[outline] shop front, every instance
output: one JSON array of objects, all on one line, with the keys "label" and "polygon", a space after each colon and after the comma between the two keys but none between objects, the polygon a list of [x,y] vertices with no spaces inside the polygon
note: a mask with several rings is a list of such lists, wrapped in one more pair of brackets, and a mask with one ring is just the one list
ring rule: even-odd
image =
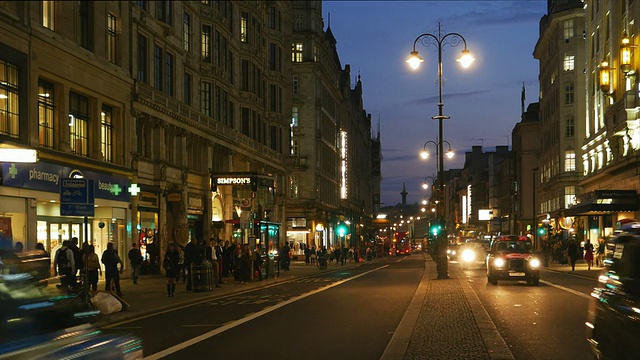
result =
[{"label": "shop front", "polygon": [[[126,244],[127,234],[129,195],[126,191],[130,181],[127,177],[98,172],[41,161],[33,164],[2,163],[2,185],[0,191],[0,226],[5,237],[9,234],[13,243],[20,241],[30,250],[35,248],[36,242],[42,243],[48,252],[55,253],[64,241],[77,237],[80,243],[87,242],[95,246],[96,253],[101,254],[106,248],[106,243],[113,242],[121,255],[127,249]],[[94,192],[94,216],[86,218],[82,216],[61,216],[61,179],[80,178],[93,180]]]},{"label": "shop front", "polygon": [[159,257],[160,251],[156,239],[158,238],[159,208],[159,192],[153,188],[141,186],[142,191],[138,194],[137,201],[137,206],[136,225],[138,244],[143,257],[143,263],[141,269],[142,274],[158,273],[159,269]]}]

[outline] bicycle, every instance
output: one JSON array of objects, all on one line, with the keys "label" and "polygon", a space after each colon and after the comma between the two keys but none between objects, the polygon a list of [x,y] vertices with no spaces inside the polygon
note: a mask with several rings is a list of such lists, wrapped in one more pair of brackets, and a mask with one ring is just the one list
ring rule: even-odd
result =
[{"label": "bicycle", "polygon": [[326,269],[327,267],[327,259],[325,256],[321,255],[317,257],[316,261],[317,267],[321,270]]}]

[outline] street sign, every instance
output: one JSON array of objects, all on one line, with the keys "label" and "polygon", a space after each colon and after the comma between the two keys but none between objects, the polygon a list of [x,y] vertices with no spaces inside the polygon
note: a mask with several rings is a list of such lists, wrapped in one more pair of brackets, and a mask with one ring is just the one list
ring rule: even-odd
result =
[{"label": "street sign", "polygon": [[243,229],[250,229],[251,227],[251,212],[247,211],[243,211],[240,216],[240,228]]},{"label": "street sign", "polygon": [[95,201],[94,194],[94,180],[70,178],[68,179],[61,179],[60,192],[60,216],[94,216],[94,205]]}]

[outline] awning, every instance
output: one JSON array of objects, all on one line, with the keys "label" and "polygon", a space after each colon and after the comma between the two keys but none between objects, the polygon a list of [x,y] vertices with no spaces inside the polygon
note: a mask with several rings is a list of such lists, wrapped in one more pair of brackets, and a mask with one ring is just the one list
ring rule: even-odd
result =
[{"label": "awning", "polygon": [[580,197],[580,202],[576,205],[569,208],[564,211],[565,216],[590,215],[599,215],[608,214],[616,212],[635,212],[640,211],[640,203],[638,199],[638,195],[635,190],[596,190],[596,191],[588,193]]}]

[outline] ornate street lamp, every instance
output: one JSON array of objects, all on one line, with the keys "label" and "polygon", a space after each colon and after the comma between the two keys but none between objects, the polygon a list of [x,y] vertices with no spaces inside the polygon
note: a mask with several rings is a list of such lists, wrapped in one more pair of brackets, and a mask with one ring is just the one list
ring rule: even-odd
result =
[{"label": "ornate street lamp", "polygon": [[[430,154],[429,153],[427,149],[427,144],[431,143],[432,144],[436,146],[436,156],[438,159],[438,145],[439,144],[434,141],[429,140],[423,145],[423,149],[420,153],[420,157],[423,159],[427,159]],[[445,155],[448,159],[450,159],[454,157],[455,153],[452,149],[450,144],[448,141],[444,140],[443,142],[448,145],[448,149]]]},{"label": "ornate street lamp", "polygon": [[435,178],[432,176],[426,176],[424,179],[423,184],[422,182],[422,187],[424,190],[428,189],[429,186],[427,182],[427,179],[431,179],[432,180],[432,184],[435,183]]},{"label": "ornate street lamp", "polygon": [[[426,47],[433,45],[437,47],[438,57],[438,69],[437,80],[439,91],[438,115],[431,118],[438,121],[439,128],[438,145],[438,179],[439,193],[444,196],[443,142],[443,119],[449,119],[443,113],[442,87],[443,83],[442,60],[442,54],[443,46],[449,44],[452,48],[463,42],[464,48],[458,62],[465,68],[469,66],[474,60],[467,48],[466,41],[463,36],[457,33],[442,33],[441,24],[438,22],[438,30],[436,34],[426,33],[419,35],[414,41],[410,57],[406,61],[413,69],[417,69],[424,60],[420,57],[415,45],[419,42]],[[443,201],[440,201],[437,208],[443,210],[437,211],[438,222],[441,224],[443,231],[439,232],[437,242],[438,253],[436,258],[437,264],[438,278],[443,279],[448,278],[448,262],[446,254],[447,242]]]},{"label": "ornate street lamp", "polygon": [[600,89],[607,97],[610,93],[611,85],[611,69],[609,66],[609,62],[604,58],[599,67],[599,81]]},{"label": "ornate street lamp", "polygon": [[633,45],[631,44],[631,40],[625,31],[621,40],[620,55],[620,68],[623,73],[626,77],[631,70],[631,65],[632,49]]}]

